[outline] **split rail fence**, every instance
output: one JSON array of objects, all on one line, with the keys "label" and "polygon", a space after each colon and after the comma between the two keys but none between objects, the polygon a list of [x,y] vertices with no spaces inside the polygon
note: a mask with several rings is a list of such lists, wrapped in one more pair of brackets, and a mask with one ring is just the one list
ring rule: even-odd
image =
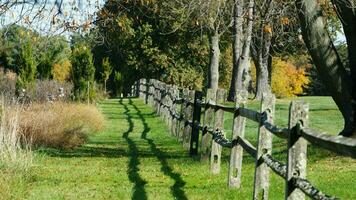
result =
[{"label": "split rail fence", "polygon": [[[243,91],[239,93],[236,99],[236,105],[232,107],[225,106],[226,91],[219,89],[215,91],[208,89],[203,101],[203,92],[186,89],[180,89],[176,86],[166,84],[154,79],[141,79],[133,85],[131,93],[144,100],[147,105],[153,106],[157,114],[161,116],[170,129],[171,135],[177,137],[184,147],[189,149],[190,155],[195,156],[199,155],[202,161],[210,160],[211,172],[215,174],[220,173],[221,155],[222,147],[231,149],[228,177],[228,186],[239,188],[241,183],[241,174],[243,154],[244,150],[255,159],[255,166],[253,199],[268,199],[270,169],[285,180],[285,200],[304,200],[306,195],[313,199],[339,199],[321,192],[306,179],[307,149],[307,143],[320,147],[345,156],[356,158],[356,139],[334,136],[308,128],[308,117],[309,105],[300,101],[294,101],[290,104],[288,128],[280,128],[273,124],[275,105],[275,98],[273,94],[263,96],[259,112],[245,108],[247,96]],[[287,159],[285,164],[272,157],[272,135],[282,138],[287,140]],[[259,124],[257,134],[258,140],[256,148],[244,137],[246,119],[251,120]],[[233,113],[232,139],[227,139],[224,130],[224,112]],[[204,111],[203,120],[201,118]]]}]

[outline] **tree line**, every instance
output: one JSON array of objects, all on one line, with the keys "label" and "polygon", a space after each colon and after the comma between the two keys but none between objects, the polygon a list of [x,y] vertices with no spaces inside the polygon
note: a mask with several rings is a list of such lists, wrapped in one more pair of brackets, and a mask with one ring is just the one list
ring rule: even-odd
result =
[{"label": "tree line", "polygon": [[[93,61],[84,63],[94,67],[90,76],[83,71],[79,77],[86,77],[101,83],[114,95],[128,92],[128,86],[141,77],[159,79],[169,83],[199,89],[223,87],[229,91],[228,99],[233,101],[238,90],[248,90],[256,100],[261,98],[263,93],[275,92],[279,97],[312,94],[330,94],[338,106],[345,120],[345,127],[340,135],[349,136],[355,133],[356,128],[356,82],[356,60],[352,50],[356,47],[354,34],[356,30],[355,0],[327,1],[289,0],[285,1],[275,0],[173,0],[108,0],[97,13],[97,17],[92,22],[93,26],[88,33],[75,38],[87,48],[78,47],[82,53],[89,49],[87,58]],[[344,31],[346,39],[344,43],[337,42],[338,31]],[[24,66],[31,65],[32,60],[22,60]],[[37,70],[45,74],[45,67],[38,65]],[[84,80],[77,84],[84,88]],[[18,73],[34,73],[26,70]],[[22,54],[31,54],[30,49]],[[75,52],[72,45],[71,54]]]}]

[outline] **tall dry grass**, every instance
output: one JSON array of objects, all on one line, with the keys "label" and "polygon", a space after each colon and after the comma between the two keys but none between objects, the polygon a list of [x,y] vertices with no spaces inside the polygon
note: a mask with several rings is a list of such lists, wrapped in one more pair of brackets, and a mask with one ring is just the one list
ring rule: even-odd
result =
[{"label": "tall dry grass", "polygon": [[19,120],[20,106],[15,106],[5,107],[5,103],[1,103],[1,111],[0,134],[0,168],[19,169],[17,170],[26,171],[29,169],[33,159],[33,156],[30,145],[30,141],[23,138],[20,129],[19,124]]},{"label": "tall dry grass", "polygon": [[56,103],[36,104],[32,104],[21,111],[20,118],[20,128],[22,131],[25,139],[31,140],[34,145],[49,147],[68,149],[69,148],[73,148],[81,145],[86,142],[88,135],[99,131],[103,128],[104,118],[100,111],[95,106],[75,103],[55,102]]}]

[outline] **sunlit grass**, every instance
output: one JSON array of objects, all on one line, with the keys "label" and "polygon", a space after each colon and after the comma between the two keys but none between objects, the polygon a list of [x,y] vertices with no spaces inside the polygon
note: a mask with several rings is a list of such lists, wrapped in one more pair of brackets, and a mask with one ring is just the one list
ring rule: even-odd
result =
[{"label": "sunlit grass", "polygon": [[[34,168],[33,177],[25,182],[25,192],[17,195],[18,199],[147,199],[252,199],[254,160],[246,154],[243,163],[242,187],[238,189],[228,189],[227,184],[227,164],[229,151],[225,149],[223,153],[222,172],[218,175],[211,175],[208,163],[201,163],[197,159],[188,156],[188,151],[182,148],[175,138],[170,136],[166,127],[160,119],[156,117],[152,109],[143,104],[142,100],[134,99],[130,100],[125,99],[121,102],[117,100],[109,100],[101,103],[100,107],[107,119],[106,130],[98,134],[89,136],[89,143],[72,151],[61,151],[53,149],[44,149],[37,151],[36,155],[41,155]],[[356,191],[352,189],[355,184],[356,170],[356,162],[351,159],[337,156],[332,153],[309,146],[308,171],[308,178],[327,194],[335,195],[343,199],[356,199]],[[342,128],[341,116],[336,107],[329,98],[322,97],[318,98],[302,98],[311,103],[310,126],[336,134]],[[284,199],[284,180],[272,173],[270,199]],[[280,125],[287,125],[288,100],[278,100],[276,108],[276,122]],[[274,138],[274,149],[273,153],[280,161],[285,161],[285,142]],[[245,136],[255,144],[257,129],[255,124],[248,122]],[[230,130],[232,126],[230,115],[225,115],[225,129]],[[253,109],[258,109],[258,102],[253,102],[248,105]]]}]

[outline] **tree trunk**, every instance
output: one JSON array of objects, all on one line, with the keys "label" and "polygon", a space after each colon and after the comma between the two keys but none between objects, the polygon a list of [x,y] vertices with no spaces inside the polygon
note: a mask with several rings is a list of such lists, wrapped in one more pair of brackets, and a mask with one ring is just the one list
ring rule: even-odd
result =
[{"label": "tree trunk", "polygon": [[272,35],[271,32],[265,31],[265,26],[266,24],[262,22],[260,25],[259,30],[257,44],[255,44],[256,48],[253,52],[253,57],[256,68],[256,94],[255,99],[262,99],[263,93],[271,93],[271,90],[269,82],[269,62],[270,54],[269,56],[270,51]]},{"label": "tree trunk", "polygon": [[270,93],[271,91],[269,83],[269,77],[268,66],[268,62],[262,61],[255,63],[256,67],[256,95],[255,99],[259,99],[258,100],[262,99],[263,93]]},{"label": "tree trunk", "polygon": [[212,88],[210,89],[216,90],[218,89],[219,75],[219,59],[220,55],[219,42],[219,38],[220,36],[217,30],[215,30],[215,31],[209,34],[210,46],[210,62],[208,72],[208,88]]},{"label": "tree trunk", "polygon": [[349,65],[351,76],[351,81],[352,81],[351,85],[352,101],[351,101],[353,109],[353,120],[352,118],[353,124],[352,131],[346,131],[341,134],[348,136],[352,134],[356,136],[356,53],[355,55],[356,49],[356,36],[355,38],[356,30],[356,3],[350,0],[348,1],[339,1],[333,0],[334,5],[336,5],[336,9],[338,10],[339,16],[341,19],[347,43],[348,51]]},{"label": "tree trunk", "polygon": [[[339,108],[344,118],[345,124],[344,129],[340,134],[348,136],[355,134],[355,126],[354,109],[352,105],[352,81],[350,77],[347,73],[344,67],[327,30],[328,28],[322,15],[322,9],[317,1],[303,0],[296,0],[296,4],[301,25],[303,37],[314,63],[318,71],[319,75],[330,92],[335,102]],[[349,63],[351,64],[350,68],[354,71],[355,69],[354,63]],[[345,28],[345,34],[347,32]],[[353,81],[355,81],[354,77]]]},{"label": "tree trunk", "polygon": [[237,89],[244,90],[248,90],[251,81],[250,70],[250,56],[251,44],[252,36],[254,21],[254,0],[249,0],[248,9],[248,21],[246,33],[245,37],[245,41],[241,56],[239,60],[239,65],[241,69],[239,73],[239,77],[241,77],[241,88],[238,87]]},{"label": "tree trunk", "polygon": [[242,84],[242,80],[241,79],[238,75],[239,68],[239,61],[241,53],[243,40],[243,7],[244,1],[242,0],[234,0],[234,12],[233,23],[234,21],[233,28],[233,38],[234,42],[233,47],[233,68],[230,86],[228,98],[229,101],[235,101],[236,94],[239,87],[241,88]]}]

